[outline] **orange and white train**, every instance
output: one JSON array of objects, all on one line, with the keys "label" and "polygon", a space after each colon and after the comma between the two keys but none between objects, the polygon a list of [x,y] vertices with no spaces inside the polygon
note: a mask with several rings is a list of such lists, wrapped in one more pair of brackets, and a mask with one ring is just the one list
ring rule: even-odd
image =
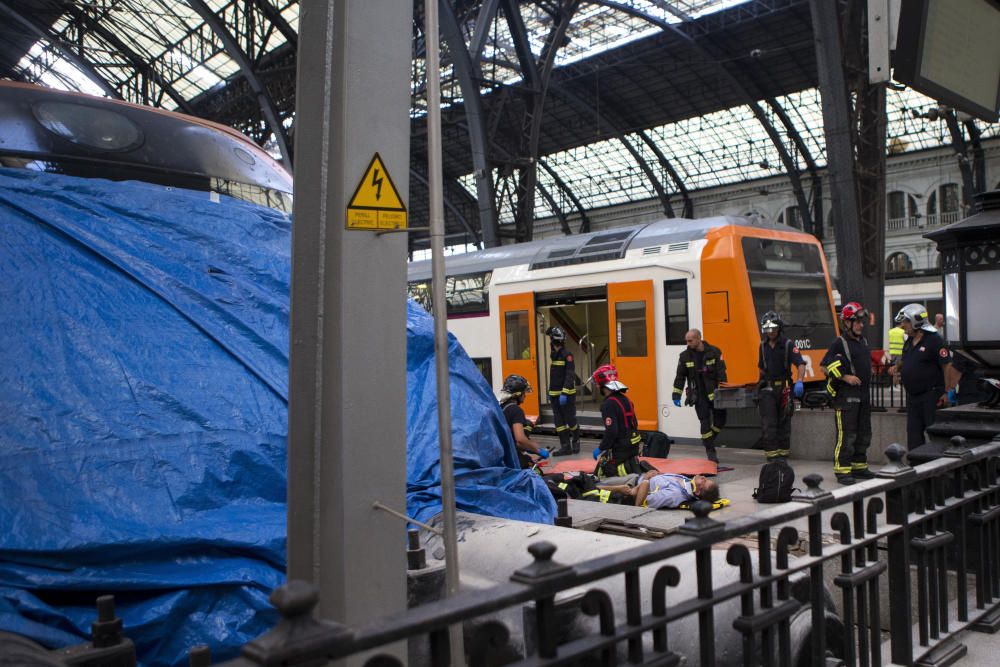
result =
[{"label": "orange and white train", "polygon": [[[758,380],[759,316],[772,309],[782,314],[786,332],[807,359],[803,381],[821,381],[819,361],[838,333],[828,271],[820,243],[813,237],[786,226],[731,216],[693,220],[675,219],[483,250],[446,258],[449,327],[498,393],[505,376],[514,372],[528,378],[535,390],[522,405],[529,417],[538,417],[540,426],[551,422],[551,409],[538,399],[547,395],[549,343],[542,332],[551,324],[566,330],[568,350],[574,355],[577,375],[584,383],[577,393],[577,408],[582,428],[599,425],[599,398],[586,382],[593,370],[605,363],[615,363],[634,403],[641,430],[660,430],[682,442],[700,442],[698,422],[693,408],[674,408],[671,396],[677,361],[688,329],[701,329],[704,339],[722,349],[731,387],[752,386]],[[750,444],[759,433],[756,411],[746,392],[730,391],[730,444]],[[408,294],[429,308],[431,267],[430,260],[410,263]],[[746,443],[738,441],[741,426]]]}]

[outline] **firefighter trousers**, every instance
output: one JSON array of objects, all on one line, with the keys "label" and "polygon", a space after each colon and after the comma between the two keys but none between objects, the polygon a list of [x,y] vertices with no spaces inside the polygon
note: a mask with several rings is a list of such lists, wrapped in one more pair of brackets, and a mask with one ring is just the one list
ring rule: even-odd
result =
[{"label": "firefighter trousers", "polygon": [[699,396],[694,405],[700,424],[701,438],[706,450],[706,455],[709,460],[719,462],[715,447],[715,441],[726,421],[726,410],[715,409],[711,401]]},{"label": "firefighter trousers", "polygon": [[576,416],[576,395],[567,394],[567,400],[564,406],[560,404],[560,397],[565,394],[549,395],[550,402],[553,412],[553,417],[556,433],[563,447],[571,447],[578,452],[579,445],[579,428]]},{"label": "firefighter trousers", "polygon": [[792,411],[784,404],[783,389],[782,384],[772,385],[761,389],[759,393],[758,408],[761,421],[763,449],[767,460],[779,457],[787,457],[790,453],[790,443]]},{"label": "firefighter trousers", "polygon": [[864,471],[868,470],[867,451],[872,437],[871,426],[871,403],[857,398],[852,398],[835,403],[835,416],[837,431],[837,438],[834,451],[834,471],[836,475],[849,475],[855,471]]}]

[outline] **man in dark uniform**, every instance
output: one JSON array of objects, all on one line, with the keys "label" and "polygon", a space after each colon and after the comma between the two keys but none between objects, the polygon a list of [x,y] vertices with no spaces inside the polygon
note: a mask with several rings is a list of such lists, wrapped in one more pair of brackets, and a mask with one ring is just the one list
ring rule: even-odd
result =
[{"label": "man in dark uniform", "polygon": [[[949,402],[959,405],[964,405],[978,403],[985,401],[987,397],[978,387],[978,380],[983,377],[982,367],[978,363],[959,353],[952,356],[952,368],[958,376],[957,385],[957,392],[953,391],[949,393]],[[953,394],[956,400],[951,400]]]},{"label": "man in dark uniform", "polygon": [[550,368],[548,390],[550,404],[552,408],[554,422],[561,447],[552,455],[561,456],[580,452],[580,441],[579,426],[577,422],[575,401],[576,397],[575,381],[576,377],[573,356],[564,348],[565,332],[559,326],[550,326],[544,333],[550,337]]},{"label": "man in dark uniform", "polygon": [[641,474],[647,469],[640,462],[638,457],[641,440],[638,430],[638,423],[633,404],[625,394],[627,388],[618,378],[617,369],[612,364],[600,366],[591,377],[604,399],[601,405],[601,412],[605,431],[599,446],[594,451],[594,457],[599,461],[595,473],[599,478],[616,477],[623,477],[630,474]]},{"label": "man in dark uniform", "polygon": [[761,319],[761,331],[763,338],[759,351],[758,367],[760,372],[758,385],[759,391],[758,409],[761,418],[762,434],[765,456],[768,461],[790,455],[791,420],[794,408],[792,397],[801,398],[804,392],[804,385],[800,379],[792,383],[792,368],[798,368],[797,377],[802,378],[805,362],[798,349],[782,332],[783,323],[779,315],[773,311],[768,311]]},{"label": "man in dark uniform", "polygon": [[832,342],[821,363],[827,377],[827,390],[830,395],[835,413],[837,436],[834,452],[834,470],[838,483],[848,485],[875,476],[868,467],[867,452],[871,439],[871,404],[870,399],[871,363],[870,350],[863,331],[868,313],[858,302],[850,302],[843,307],[841,313],[841,325],[842,335]]},{"label": "man in dark uniform", "polygon": [[954,387],[946,385],[945,371],[950,366],[951,356],[943,341],[929,321],[925,307],[917,302],[903,307],[895,317],[895,322],[901,326],[908,337],[904,347],[902,357],[896,368],[900,375],[907,399],[907,447],[911,450],[925,443],[925,429],[934,422],[937,407],[948,405],[947,391]]},{"label": "man in dark uniform", "polygon": [[687,347],[679,356],[673,391],[673,402],[676,407],[681,407],[681,395],[687,382],[687,397],[686,404],[694,406],[700,422],[701,438],[706,450],[706,455],[709,460],[718,463],[715,441],[725,423],[726,415],[724,410],[714,408],[715,391],[720,384],[727,381],[726,367],[720,350],[704,341],[699,330],[693,329],[688,331],[685,338]]},{"label": "man in dark uniform", "polygon": [[520,405],[523,401],[526,394],[532,391],[528,381],[520,375],[512,374],[505,379],[502,389],[500,405],[512,435],[521,467],[529,470],[536,463],[527,454],[533,454],[543,459],[549,458],[548,450],[538,445],[530,439],[529,435],[532,431],[534,425],[526,417],[524,412]]}]

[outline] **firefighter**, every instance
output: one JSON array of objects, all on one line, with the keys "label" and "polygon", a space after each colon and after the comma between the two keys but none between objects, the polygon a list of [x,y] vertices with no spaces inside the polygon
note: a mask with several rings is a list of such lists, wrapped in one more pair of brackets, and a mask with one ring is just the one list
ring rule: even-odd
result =
[{"label": "firefighter", "polygon": [[591,377],[604,399],[601,405],[601,413],[605,431],[599,446],[594,450],[593,454],[598,463],[595,473],[599,478],[622,477],[631,474],[641,474],[649,468],[642,465],[638,458],[641,437],[638,431],[638,423],[633,404],[625,394],[627,387],[619,380],[617,370],[613,364],[601,365]]},{"label": "firefighter", "polygon": [[575,382],[576,376],[573,355],[566,350],[564,344],[566,336],[562,328],[554,325],[545,330],[545,335],[549,336],[551,354],[548,392],[557,434],[560,440],[560,448],[552,454],[560,456],[578,453],[580,449],[580,435],[576,415],[576,393]]},{"label": "firefighter", "polygon": [[[775,311],[768,311],[761,319],[762,340],[759,351],[758,367],[760,373],[758,385],[758,407],[761,420],[763,444],[766,460],[788,457],[790,450],[791,420],[794,408],[792,397],[801,398],[804,392],[803,377],[805,362],[798,349],[782,332],[784,323]],[[797,380],[792,384],[792,369],[797,367]]]},{"label": "firefighter", "polygon": [[895,321],[904,331],[908,337],[896,369],[906,393],[907,407],[907,447],[911,450],[925,443],[925,429],[934,422],[937,407],[948,406],[948,391],[954,388],[954,382],[945,382],[952,379],[951,356],[934,326],[930,324],[925,307],[918,303],[912,303],[903,307],[895,317]]},{"label": "firefighter", "polygon": [[715,393],[719,385],[727,381],[726,369],[721,350],[704,341],[699,330],[691,329],[685,336],[687,347],[679,356],[673,390],[673,404],[677,407],[681,407],[681,395],[687,382],[686,405],[694,405],[701,427],[701,438],[706,450],[706,455],[709,460],[718,463],[715,441],[726,421],[726,411],[714,408]]},{"label": "firefighter", "polygon": [[867,460],[867,450],[871,440],[871,405],[870,398],[871,364],[870,350],[863,332],[868,313],[858,302],[851,302],[843,306],[841,313],[842,335],[833,341],[821,363],[827,376],[827,390],[834,408],[837,437],[834,449],[834,472],[838,482],[847,485],[876,476],[870,471]]},{"label": "firefighter", "polygon": [[528,454],[533,454],[543,459],[549,458],[548,450],[538,445],[529,438],[533,428],[532,422],[526,418],[524,411],[520,406],[524,399],[526,394],[532,391],[530,385],[526,379],[520,375],[512,374],[507,377],[503,384],[500,405],[512,435],[521,467],[529,470],[535,463]]}]

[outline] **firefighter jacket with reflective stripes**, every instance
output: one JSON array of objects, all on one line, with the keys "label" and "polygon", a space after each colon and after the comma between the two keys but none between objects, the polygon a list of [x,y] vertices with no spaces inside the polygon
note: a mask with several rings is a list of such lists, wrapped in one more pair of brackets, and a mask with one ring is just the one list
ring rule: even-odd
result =
[{"label": "firefighter jacket with reflective stripes", "polygon": [[548,391],[549,396],[556,396],[561,394],[576,395],[575,382],[576,377],[573,356],[563,347],[552,347]]},{"label": "firefighter jacket with reflective stripes", "polygon": [[615,391],[608,395],[601,404],[601,413],[605,429],[599,448],[602,451],[611,451],[613,459],[620,462],[630,457],[638,455],[641,438],[638,431],[638,424],[633,405],[629,398],[623,392]]},{"label": "firefighter jacket with reflective stripes", "polygon": [[721,350],[704,341],[704,353],[697,353],[688,348],[681,352],[678,361],[673,391],[673,398],[680,398],[686,381],[688,385],[689,403],[696,403],[698,395],[703,395],[710,401],[714,400],[716,388],[722,383],[727,381],[726,369]]},{"label": "firefighter jacket with reflective stripes", "polygon": [[[869,386],[872,379],[870,349],[866,338],[855,339],[845,336],[841,336],[833,341],[821,362],[821,366],[825,369],[827,380],[826,389],[831,397],[851,400],[856,402],[869,400]],[[846,375],[854,375],[862,381],[858,386],[848,384],[842,378]]]}]

